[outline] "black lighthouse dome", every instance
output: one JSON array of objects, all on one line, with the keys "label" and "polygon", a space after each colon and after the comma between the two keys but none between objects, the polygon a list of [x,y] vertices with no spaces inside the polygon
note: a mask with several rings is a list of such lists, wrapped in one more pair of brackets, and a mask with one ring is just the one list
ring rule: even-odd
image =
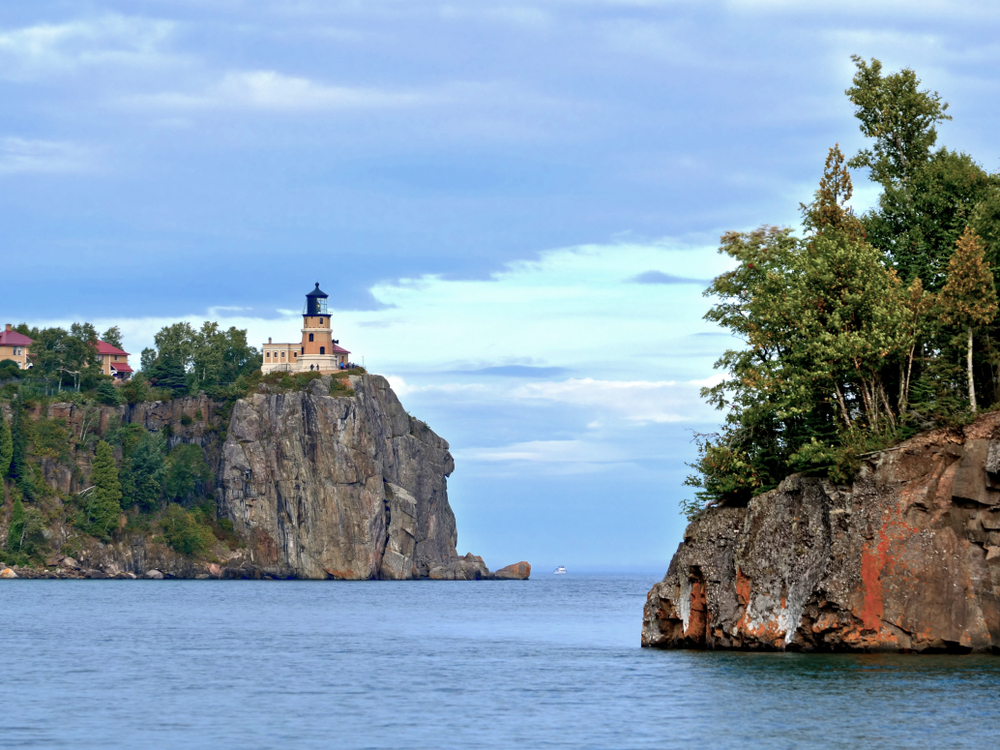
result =
[{"label": "black lighthouse dome", "polygon": [[306,309],[304,313],[305,316],[310,316],[323,314],[327,314],[327,300],[329,296],[319,288],[319,283],[316,281],[315,288],[306,295]]}]

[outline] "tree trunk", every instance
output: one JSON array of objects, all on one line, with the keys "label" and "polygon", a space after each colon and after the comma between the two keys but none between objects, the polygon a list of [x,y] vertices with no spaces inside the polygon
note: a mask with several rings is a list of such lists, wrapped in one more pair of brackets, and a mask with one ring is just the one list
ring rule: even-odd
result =
[{"label": "tree trunk", "polygon": [[834,383],[836,396],[841,410],[841,413],[847,428],[849,432],[853,426],[847,409],[845,400],[838,384]]},{"label": "tree trunk", "polygon": [[968,335],[967,358],[968,385],[969,389],[970,406],[972,413],[976,413],[977,409],[973,373],[972,355],[973,339],[973,330],[971,326],[967,326]]}]

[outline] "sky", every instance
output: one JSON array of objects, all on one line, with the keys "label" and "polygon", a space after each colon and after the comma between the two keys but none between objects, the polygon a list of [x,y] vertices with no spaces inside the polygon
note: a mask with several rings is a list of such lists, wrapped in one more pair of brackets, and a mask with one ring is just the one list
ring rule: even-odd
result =
[{"label": "sky", "polygon": [[[810,200],[831,145],[851,155],[864,145],[844,90],[852,83],[852,54],[881,59],[888,72],[909,66],[951,105],[939,142],[970,154],[990,172],[1000,168],[995,122],[1000,108],[1000,5],[983,1],[553,0],[451,2],[427,0],[9,0],[0,5],[0,130],[1,322],[53,325],[81,321],[122,327],[125,348],[137,355],[163,324],[210,320],[247,329],[251,342],[297,339],[304,296],[317,281],[331,296],[335,336],[371,371],[387,376],[406,407],[449,441],[457,464],[448,489],[459,527],[459,551],[480,554],[493,569],[525,558],[539,569],[664,571],[686,525],[679,511],[696,434],[715,430],[722,416],[701,402],[699,388],[719,381],[712,363],[736,341],[701,318],[713,302],[702,291],[728,265],[716,252],[721,233],[769,224],[797,226],[800,202]],[[871,207],[878,194],[862,171],[855,175],[855,208]]]}]

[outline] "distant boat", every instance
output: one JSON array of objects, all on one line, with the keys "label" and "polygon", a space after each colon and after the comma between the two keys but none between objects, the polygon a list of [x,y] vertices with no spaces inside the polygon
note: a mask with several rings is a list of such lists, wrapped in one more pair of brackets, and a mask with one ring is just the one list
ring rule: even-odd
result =
[{"label": "distant boat", "polygon": [[555,575],[565,575],[567,572],[565,567],[561,565],[559,566],[558,566],[554,572]]}]

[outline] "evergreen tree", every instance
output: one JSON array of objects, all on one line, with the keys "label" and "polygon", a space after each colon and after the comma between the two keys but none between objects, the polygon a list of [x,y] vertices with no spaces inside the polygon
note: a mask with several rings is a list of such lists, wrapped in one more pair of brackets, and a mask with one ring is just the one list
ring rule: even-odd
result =
[{"label": "evergreen tree", "polygon": [[96,396],[97,400],[106,405],[117,405],[121,403],[121,398],[117,388],[110,380],[103,379],[99,381],[96,390]]},{"label": "evergreen tree", "polygon": [[978,236],[971,228],[967,228],[957,243],[955,251],[949,263],[947,280],[939,296],[942,323],[964,327],[967,335],[967,372],[970,408],[974,414],[977,409],[973,368],[973,333],[975,328],[992,322],[998,310],[997,296],[992,272],[985,261],[983,249]]},{"label": "evergreen tree", "polygon": [[123,349],[123,346],[120,327],[114,326],[104,332],[101,337],[101,340],[119,349]]},{"label": "evergreen tree", "polygon": [[9,469],[13,455],[13,442],[11,430],[9,424],[0,409],[0,482],[6,476]]},{"label": "evergreen tree", "polygon": [[86,512],[92,531],[98,536],[106,538],[121,514],[121,506],[122,490],[118,470],[115,463],[111,446],[101,439],[97,445],[91,480],[94,486],[88,497]]},{"label": "evergreen tree", "polygon": [[27,453],[31,423],[26,416],[22,399],[19,397],[11,401],[12,415],[11,431],[12,443],[12,449],[11,460],[8,471],[8,476],[16,482],[18,488],[25,498],[30,499],[34,497],[34,489],[32,478],[31,469],[27,461]]},{"label": "evergreen tree", "polygon": [[20,550],[22,538],[24,533],[25,517],[25,510],[19,493],[15,493],[11,521],[8,532],[7,543],[7,547],[8,551]]}]

